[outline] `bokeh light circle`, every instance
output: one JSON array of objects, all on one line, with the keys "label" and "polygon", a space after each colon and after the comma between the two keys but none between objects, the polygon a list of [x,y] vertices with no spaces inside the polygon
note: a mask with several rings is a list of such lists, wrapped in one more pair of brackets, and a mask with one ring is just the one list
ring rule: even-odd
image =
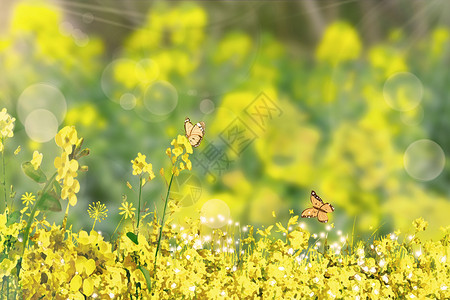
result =
[{"label": "bokeh light circle", "polygon": [[404,167],[407,173],[412,177],[418,180],[425,181],[429,181],[435,179],[443,171],[445,164],[445,155],[441,147],[434,141],[427,139],[423,139],[414,142],[407,147],[404,156]]},{"label": "bokeh light circle", "polygon": [[26,134],[33,140],[40,143],[47,142],[53,138],[56,134],[58,129],[58,121],[55,115],[51,112],[45,109],[36,109],[28,115],[24,123]]},{"label": "bokeh light circle", "polygon": [[384,98],[388,105],[392,108],[399,111],[407,111],[415,108],[421,102],[423,94],[423,86],[421,82],[414,74],[407,72],[400,72],[394,74],[387,79],[384,85],[383,92]]},{"label": "bokeh light circle", "polygon": [[59,28],[59,32],[64,36],[72,36],[73,26],[70,22],[66,21],[61,23],[60,22]]},{"label": "bokeh light circle", "polygon": [[17,106],[18,119],[24,124],[30,114],[39,109],[46,110],[52,113],[53,117],[55,117],[57,121],[57,125],[62,123],[66,115],[67,109],[67,105],[65,97],[59,89],[52,85],[44,83],[32,84],[24,90],[18,99]]},{"label": "bokeh light circle", "polygon": [[126,110],[130,110],[134,108],[136,105],[137,100],[134,94],[128,93],[124,93],[120,98],[120,104],[122,108]]},{"label": "bokeh light circle", "polygon": [[139,80],[143,83],[150,83],[154,81],[158,78],[160,70],[156,62],[150,59],[143,59],[136,63],[135,70],[136,75]]},{"label": "bokeh light circle", "polygon": [[76,46],[82,47],[86,46],[89,42],[89,36],[81,30],[79,29],[74,29],[72,33],[72,38],[73,36],[75,43],[78,45]]},{"label": "bokeh light circle", "polygon": [[137,80],[135,72],[136,63],[134,60],[126,59],[117,59],[112,62],[106,66],[102,74],[101,81],[101,86],[104,93],[111,101],[118,103],[120,102],[120,99],[123,94],[128,92],[132,92],[135,87]]},{"label": "bokeh light circle", "polygon": [[145,92],[143,100],[144,105],[147,110],[152,113],[156,115],[166,115],[173,111],[176,107],[178,103],[178,93],[176,89],[170,83],[166,81],[158,80],[153,83],[149,86]]},{"label": "bokeh light circle", "polygon": [[200,102],[200,111],[205,114],[209,114],[213,112],[215,108],[215,105],[213,101],[209,99],[205,99]]},{"label": "bokeh light circle", "polygon": [[88,12],[82,15],[82,19],[84,23],[89,24],[93,22],[95,18],[93,14]]},{"label": "bokeh light circle", "polygon": [[219,228],[225,226],[230,218],[230,209],[227,204],[223,201],[219,199],[211,199],[204,203],[201,209],[200,215],[206,219],[205,225],[211,228]]}]

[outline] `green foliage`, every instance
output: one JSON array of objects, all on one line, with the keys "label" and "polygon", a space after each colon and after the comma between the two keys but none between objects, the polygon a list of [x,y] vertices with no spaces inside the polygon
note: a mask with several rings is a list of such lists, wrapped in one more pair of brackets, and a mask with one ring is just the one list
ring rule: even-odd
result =
[{"label": "green foliage", "polygon": [[25,174],[30,178],[33,180],[38,183],[45,183],[47,180],[47,178],[43,171],[39,168],[35,170],[35,169],[31,163],[32,162],[24,162],[22,165],[22,169]]},{"label": "green foliage", "polygon": [[60,196],[55,193],[56,192],[50,191],[49,192],[45,192],[40,198],[40,199],[41,200],[36,203],[38,209],[44,211],[48,210],[57,212],[62,210],[61,209]]}]

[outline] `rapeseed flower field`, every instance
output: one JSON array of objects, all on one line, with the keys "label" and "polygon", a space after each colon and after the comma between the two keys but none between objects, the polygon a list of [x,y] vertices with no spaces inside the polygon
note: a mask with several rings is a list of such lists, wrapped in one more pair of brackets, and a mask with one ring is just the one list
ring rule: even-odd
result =
[{"label": "rapeseed flower field", "polygon": [[[141,215],[135,212],[133,201],[140,207],[141,203],[142,187],[155,178],[151,163],[146,162],[146,156],[139,153],[130,166],[134,175],[139,177],[138,199],[124,199],[118,213],[122,215],[116,237],[107,242],[100,231],[95,231],[95,224],[107,218],[108,209],[100,201],[90,205],[86,213],[93,221],[92,229],[75,231],[66,224],[69,207],[77,205],[77,194],[80,189],[77,172],[88,168],[79,164],[79,160],[89,154],[89,149],[82,149],[83,139],[78,137],[75,127],[63,127],[55,137],[55,144],[61,148],[61,155],[54,159],[55,172],[49,179],[40,167],[43,154],[33,157],[32,161],[21,164],[24,174],[44,187],[37,194],[25,193],[22,197],[24,208],[19,211],[10,211],[9,206],[0,216],[0,234],[2,297],[8,299],[84,299],[88,298],[111,299],[247,299],[360,298],[382,299],[391,298],[430,298],[444,299],[450,297],[449,284],[450,269],[448,263],[450,227],[442,228],[442,238],[437,241],[423,241],[415,235],[427,229],[428,223],[421,218],[414,221],[410,232],[403,234],[397,232],[363,241],[336,230],[334,224],[326,226],[326,231],[319,234],[309,232],[291,209],[288,221],[279,220],[274,211],[275,225],[256,229],[250,225],[242,225],[229,219],[222,229],[206,230],[205,225],[210,220],[185,218],[185,227],[175,223],[171,217],[179,208],[179,202],[170,199],[169,194],[173,178],[192,168],[189,156],[194,150],[183,134],[173,140],[166,153],[173,166],[168,170],[160,169],[160,175],[165,179],[170,173],[163,213],[146,211]],[[69,202],[62,224],[49,224],[44,214],[49,210],[61,210],[60,200]],[[2,128],[2,143],[13,136],[14,119],[3,109]],[[131,223],[120,224],[125,219],[132,219]]]},{"label": "rapeseed flower field", "polygon": [[0,15],[0,300],[10,299],[450,299],[449,282],[450,141],[448,66],[450,52],[449,4],[442,1],[286,1],[93,1],[1,0]]}]

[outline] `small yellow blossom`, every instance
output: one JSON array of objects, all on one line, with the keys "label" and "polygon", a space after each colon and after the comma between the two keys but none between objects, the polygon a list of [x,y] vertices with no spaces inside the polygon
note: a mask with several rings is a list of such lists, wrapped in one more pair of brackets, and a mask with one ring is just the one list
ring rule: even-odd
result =
[{"label": "small yellow blossom", "polygon": [[35,200],[35,196],[31,193],[26,192],[26,193],[22,195],[21,199],[23,204],[26,204],[24,205],[29,206],[33,204]]},{"label": "small yellow blossom", "polygon": [[122,206],[118,209],[122,211],[118,213],[121,215],[124,215],[125,219],[129,218],[131,219],[133,218],[135,213],[133,212],[137,209],[133,207],[132,208],[133,204],[131,203],[126,202],[128,201],[124,201],[123,203],[122,201]]},{"label": "small yellow blossom", "polygon": [[189,155],[190,154],[186,153],[181,156],[183,161],[186,163],[186,169],[191,170],[192,168],[192,164],[190,160],[189,159]]},{"label": "small yellow blossom", "polygon": [[77,176],[76,170],[77,171],[79,167],[79,165],[78,161],[74,160],[75,159],[69,160],[69,155],[65,152],[63,152],[61,156],[62,157],[56,157],[54,161],[54,165],[57,170],[58,174],[56,178],[59,182],[59,180]]},{"label": "small yellow blossom", "polygon": [[80,186],[78,180],[73,179],[70,185],[66,184],[64,184],[61,192],[61,198],[64,199],[68,199],[71,206],[75,206],[77,202],[77,198],[76,193],[78,193],[80,189]]},{"label": "small yellow blossom", "polygon": [[72,152],[73,146],[77,144],[79,141],[77,136],[77,132],[74,126],[66,126],[59,131],[55,137],[55,141],[57,145],[63,149],[67,154],[71,154]]},{"label": "small yellow blossom", "polygon": [[165,152],[168,157],[171,158],[172,154],[170,147],[166,149],[166,152]]},{"label": "small yellow blossom", "polygon": [[108,209],[107,209],[105,204],[101,204],[100,201],[97,201],[97,202],[93,204],[89,204],[88,212],[90,218],[100,222],[105,219],[106,219]]},{"label": "small yellow blossom", "polygon": [[33,153],[33,157],[31,161],[31,163],[34,169],[37,170],[40,166],[42,161],[43,155],[44,154],[37,152],[39,151],[34,151]]},{"label": "small yellow blossom", "polygon": [[192,146],[186,136],[180,135],[178,135],[177,140],[177,144],[179,145],[183,145],[185,150],[186,150],[186,153],[191,154],[193,153],[193,149]]},{"label": "small yellow blossom", "polygon": [[427,223],[422,217],[413,221],[413,225],[416,231],[416,232],[425,231],[428,225],[428,221]]}]

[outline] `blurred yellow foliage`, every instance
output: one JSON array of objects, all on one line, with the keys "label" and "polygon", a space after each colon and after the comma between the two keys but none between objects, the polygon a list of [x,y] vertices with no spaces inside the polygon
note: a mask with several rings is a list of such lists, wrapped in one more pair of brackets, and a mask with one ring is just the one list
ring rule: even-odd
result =
[{"label": "blurred yellow foliage", "polygon": [[316,50],[316,56],[319,61],[323,61],[335,65],[341,62],[350,61],[358,59],[361,53],[362,45],[358,33],[350,24],[343,22],[335,22],[327,27],[324,33],[321,41]]}]

